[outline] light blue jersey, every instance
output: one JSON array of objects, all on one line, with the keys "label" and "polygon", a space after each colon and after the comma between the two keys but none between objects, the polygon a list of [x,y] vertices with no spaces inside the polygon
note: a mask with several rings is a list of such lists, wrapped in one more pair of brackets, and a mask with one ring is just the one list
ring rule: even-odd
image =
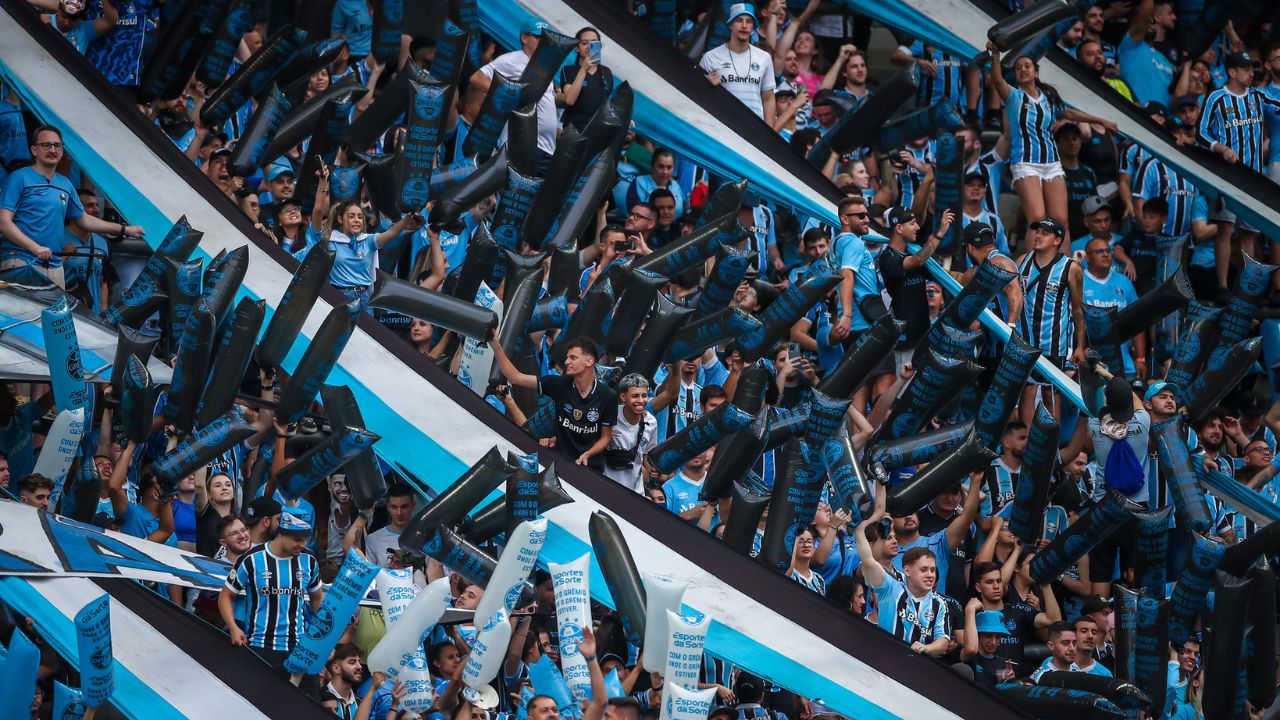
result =
[{"label": "light blue jersey", "polygon": [[1264,121],[1273,121],[1280,110],[1280,102],[1256,88],[1247,88],[1242,95],[1237,95],[1224,87],[1209,93],[1198,129],[1198,141],[1209,148],[1215,143],[1226,145],[1239,155],[1239,164],[1261,173],[1264,154]]},{"label": "light blue jersey", "polygon": [[[1118,311],[1136,302],[1138,298],[1136,291],[1128,277],[1110,269],[1106,276],[1098,278],[1088,271],[1083,273],[1083,300],[1085,304],[1103,307],[1114,307]],[[1125,368],[1125,374],[1131,376],[1135,373],[1135,368],[1129,348],[1128,338],[1124,338],[1121,344],[1121,351]]]},{"label": "light blue jersey", "polygon": [[1170,105],[1171,95],[1170,88],[1173,82],[1175,69],[1167,57],[1145,40],[1134,40],[1126,32],[1117,49],[1121,77],[1129,86],[1134,96],[1135,104],[1143,106],[1151,102],[1157,102],[1166,106]]},{"label": "light blue jersey", "polygon": [[1059,162],[1057,146],[1052,133],[1052,127],[1061,112],[1061,107],[1055,107],[1048,94],[1042,91],[1038,98],[1032,98],[1019,88],[1014,88],[1006,101],[1005,108],[1011,141],[1010,152],[1010,162],[1017,163],[1049,164]]}]

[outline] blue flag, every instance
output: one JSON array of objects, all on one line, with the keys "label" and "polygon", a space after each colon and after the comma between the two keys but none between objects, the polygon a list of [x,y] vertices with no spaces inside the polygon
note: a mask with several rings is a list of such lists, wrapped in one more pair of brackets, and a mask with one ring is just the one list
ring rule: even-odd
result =
[{"label": "blue flag", "polygon": [[15,630],[12,635],[3,667],[4,681],[0,683],[0,718],[22,718],[30,716],[30,708],[34,698],[39,664],[39,652],[35,645],[20,631]]}]

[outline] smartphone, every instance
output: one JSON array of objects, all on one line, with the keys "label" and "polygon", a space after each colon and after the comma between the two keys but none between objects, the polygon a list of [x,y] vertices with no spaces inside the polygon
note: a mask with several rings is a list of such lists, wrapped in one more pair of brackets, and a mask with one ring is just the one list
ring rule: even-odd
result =
[{"label": "smartphone", "polygon": [[803,355],[801,347],[798,342],[791,342],[788,347],[788,358],[792,360],[801,359]]},{"label": "smartphone", "polygon": [[597,40],[595,41],[590,41],[588,45],[589,51],[589,56],[592,62],[592,63],[599,64],[602,56],[602,45],[601,41]]},{"label": "smartphone", "polygon": [[625,252],[629,249],[629,241],[625,240],[619,240],[614,242],[614,249],[616,253],[621,254]]}]

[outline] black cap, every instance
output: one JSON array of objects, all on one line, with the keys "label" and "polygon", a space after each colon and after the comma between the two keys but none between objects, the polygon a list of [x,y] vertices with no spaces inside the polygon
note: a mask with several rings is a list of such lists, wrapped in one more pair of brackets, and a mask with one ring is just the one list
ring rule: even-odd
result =
[{"label": "black cap", "polygon": [[210,161],[220,157],[229,157],[232,153],[231,148],[225,147],[220,147],[211,152],[209,158]]},{"label": "black cap", "polygon": [[1100,595],[1093,595],[1086,598],[1083,602],[1081,610],[1081,614],[1091,614],[1097,612],[1108,611],[1112,610],[1111,604],[1107,599]]},{"label": "black cap", "polygon": [[1192,106],[1199,107],[1199,97],[1195,95],[1182,95],[1177,98],[1174,106],[1175,110],[1183,107]]},{"label": "black cap", "polygon": [[995,234],[993,228],[985,222],[975,221],[965,226],[963,234],[963,240],[968,245],[976,247],[980,247],[995,244]]},{"label": "black cap", "polygon": [[1167,112],[1166,106],[1156,101],[1150,101],[1143,108],[1148,115],[1159,115],[1163,117]]},{"label": "black cap", "polygon": [[1029,228],[1033,230],[1042,229],[1051,232],[1060,238],[1065,238],[1065,230],[1061,224],[1051,217],[1047,217],[1030,224]]},{"label": "black cap", "polygon": [[1075,123],[1068,122],[1063,124],[1055,131],[1054,135],[1055,139],[1059,139],[1067,135],[1073,135],[1080,136],[1081,132],[1079,128]]},{"label": "black cap", "polygon": [[1124,377],[1113,377],[1107,384],[1104,392],[1105,404],[1102,412],[1111,416],[1112,420],[1119,422],[1128,422],[1133,416],[1135,412],[1134,392],[1129,382]]},{"label": "black cap", "polygon": [[895,206],[886,212],[886,227],[891,231],[898,225],[908,223],[916,219],[911,209],[899,206]]},{"label": "black cap", "polygon": [[1265,402],[1259,393],[1252,391],[1246,391],[1240,395],[1238,406],[1239,411],[1241,415],[1262,415],[1266,413],[1267,407]]},{"label": "black cap", "polygon": [[981,182],[985,184],[987,180],[981,172],[970,172],[965,175],[963,180],[964,184],[974,181]]},{"label": "black cap", "polygon": [[250,524],[264,518],[281,514],[283,509],[279,502],[270,497],[262,496],[256,498],[250,502],[244,513],[245,522]]},{"label": "black cap", "polygon": [[1230,54],[1226,57],[1225,64],[1226,69],[1234,69],[1253,68],[1254,61],[1247,52],[1236,52]]}]

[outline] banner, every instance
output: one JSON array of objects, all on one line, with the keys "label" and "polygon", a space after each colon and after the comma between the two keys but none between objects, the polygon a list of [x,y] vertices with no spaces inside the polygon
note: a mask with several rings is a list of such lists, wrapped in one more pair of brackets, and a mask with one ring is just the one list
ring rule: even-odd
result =
[{"label": "banner", "polygon": [[716,688],[708,688],[704,690],[689,690],[667,680],[663,687],[660,720],[705,720],[709,712],[716,693]]},{"label": "banner", "polygon": [[559,631],[560,664],[565,680],[577,701],[591,700],[590,688],[591,684],[589,667],[578,646],[590,621],[589,569],[590,555],[584,554],[567,563],[548,563],[548,569],[552,578]]},{"label": "banner", "polygon": [[114,689],[114,662],[111,639],[109,595],[104,594],[97,599],[85,605],[77,614],[75,618],[82,691],[85,702],[91,707],[96,708],[107,701]]},{"label": "banner", "polygon": [[650,672],[661,672],[666,669],[668,652],[668,612],[677,613],[681,608],[683,594],[688,584],[662,576],[644,573],[642,579],[646,600],[645,604],[646,616],[643,649],[643,669]]},{"label": "banner", "polygon": [[[459,381],[483,397],[487,389],[493,361],[493,354],[487,343],[477,338],[465,337],[457,376]],[[475,296],[475,304],[480,307],[491,310],[495,313],[500,327],[503,319],[503,303],[486,283],[482,282]]]},{"label": "banner", "polygon": [[690,690],[697,690],[706,635],[711,623],[710,617],[704,614],[684,615],[667,610],[668,631],[667,656],[664,674],[665,687],[669,689],[675,684]]},{"label": "banner", "polygon": [[370,585],[379,574],[380,567],[368,562],[353,550],[349,550],[331,586],[327,588],[321,605],[308,620],[305,632],[286,659],[283,667],[291,673],[319,674],[324,664]]},{"label": "banner", "polygon": [[77,455],[85,429],[85,408],[79,407],[60,411],[51,426],[33,471],[52,480],[53,486],[50,496],[49,507],[55,509],[62,494],[66,478]]},{"label": "banner", "polygon": [[0,535],[0,575],[47,577],[70,575],[86,577],[119,577],[219,591],[230,569],[230,564],[193,553],[112,531],[106,531],[18,503],[0,501],[0,526],[5,529]]}]

